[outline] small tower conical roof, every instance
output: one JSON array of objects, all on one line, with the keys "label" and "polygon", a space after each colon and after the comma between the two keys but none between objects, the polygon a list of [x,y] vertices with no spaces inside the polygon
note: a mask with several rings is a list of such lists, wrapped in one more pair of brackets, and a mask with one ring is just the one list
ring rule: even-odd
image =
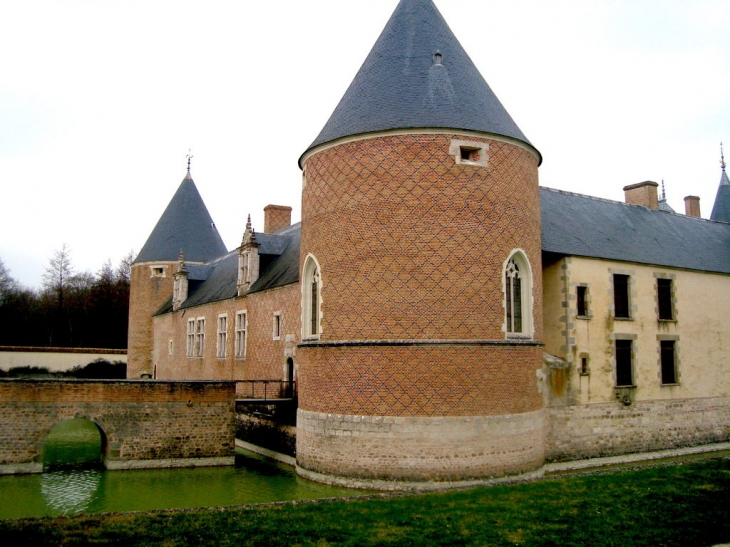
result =
[{"label": "small tower conical roof", "polygon": [[726,165],[724,159],[724,153],[721,146],[721,178],[710,218],[712,220],[717,220],[730,223],[730,180],[726,172]]},{"label": "small tower conical roof", "polygon": [[227,250],[203,201],[191,176],[189,170],[134,262],[168,261],[176,262],[183,250],[186,262],[206,262],[226,254]]},{"label": "small tower conical roof", "polygon": [[475,131],[512,138],[534,148],[499,101],[442,17],[432,0],[401,0],[362,66],[323,129],[305,153],[318,146],[345,137],[386,130],[420,128],[440,128]]}]

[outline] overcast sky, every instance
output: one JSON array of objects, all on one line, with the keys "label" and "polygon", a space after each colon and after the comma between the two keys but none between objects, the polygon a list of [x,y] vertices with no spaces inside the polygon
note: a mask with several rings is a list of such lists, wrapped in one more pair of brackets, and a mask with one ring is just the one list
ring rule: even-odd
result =
[{"label": "overcast sky", "polygon": [[[130,250],[139,251],[185,175],[187,150],[192,149],[192,176],[229,250],[238,246],[249,212],[255,228],[263,230],[263,207],[270,203],[293,206],[293,221],[299,221],[301,174],[296,161],[321,130],[395,8],[397,0],[162,1],[96,0],[0,0],[0,256],[14,278],[29,287],[39,287],[48,258],[66,242],[77,271],[97,271],[108,258],[116,265]],[[544,156],[539,182],[545,186],[623,201],[623,186],[646,180],[665,181],[669,205],[683,213],[685,195],[700,195],[703,216],[709,217],[720,176],[720,140],[730,155],[730,0],[559,0],[547,1],[435,0],[452,30],[519,127]]]}]

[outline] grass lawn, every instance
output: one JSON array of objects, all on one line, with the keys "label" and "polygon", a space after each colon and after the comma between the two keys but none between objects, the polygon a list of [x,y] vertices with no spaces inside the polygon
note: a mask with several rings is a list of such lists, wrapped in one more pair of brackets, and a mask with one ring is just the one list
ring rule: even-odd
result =
[{"label": "grass lawn", "polygon": [[70,545],[124,545],[185,546],[189,545],[274,546],[515,546],[707,546],[730,542],[730,459],[724,458],[677,465],[548,479],[532,482],[436,493],[379,498],[307,502],[187,511],[99,515],[54,519],[33,519],[0,521],[0,546]]}]

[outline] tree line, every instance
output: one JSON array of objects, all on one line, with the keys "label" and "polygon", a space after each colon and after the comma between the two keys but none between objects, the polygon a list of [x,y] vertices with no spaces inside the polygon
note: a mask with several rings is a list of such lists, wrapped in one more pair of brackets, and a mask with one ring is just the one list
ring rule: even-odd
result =
[{"label": "tree line", "polygon": [[61,249],[54,252],[45,270],[40,290],[24,287],[14,279],[0,257],[0,346],[81,347],[95,348],[126,349],[127,341],[130,275],[134,254],[131,250],[114,269],[111,260],[107,260],[95,274],[88,271],[77,272],[73,265],[69,247],[64,244]]}]

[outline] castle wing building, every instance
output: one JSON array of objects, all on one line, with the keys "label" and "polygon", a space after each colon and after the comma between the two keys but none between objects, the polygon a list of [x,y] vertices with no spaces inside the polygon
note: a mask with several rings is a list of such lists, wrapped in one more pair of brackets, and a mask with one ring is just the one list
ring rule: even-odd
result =
[{"label": "castle wing building", "polygon": [[723,157],[721,182],[710,220],[700,218],[699,197],[685,197],[685,215],[674,212],[651,180],[626,186],[623,203],[538,186],[538,168],[543,158],[501,104],[430,0],[402,0],[330,118],[298,160],[303,172],[302,222],[291,225],[291,207],[267,205],[263,232],[247,222],[239,247],[227,253],[189,173],[133,265],[129,348],[130,378],[238,380],[240,397],[259,399],[261,385],[276,386],[274,396],[298,401],[295,454],[299,473],[314,480],[379,488],[413,487],[539,472],[546,463],[702,445],[730,440],[730,371],[726,349],[730,343],[730,188]]}]

